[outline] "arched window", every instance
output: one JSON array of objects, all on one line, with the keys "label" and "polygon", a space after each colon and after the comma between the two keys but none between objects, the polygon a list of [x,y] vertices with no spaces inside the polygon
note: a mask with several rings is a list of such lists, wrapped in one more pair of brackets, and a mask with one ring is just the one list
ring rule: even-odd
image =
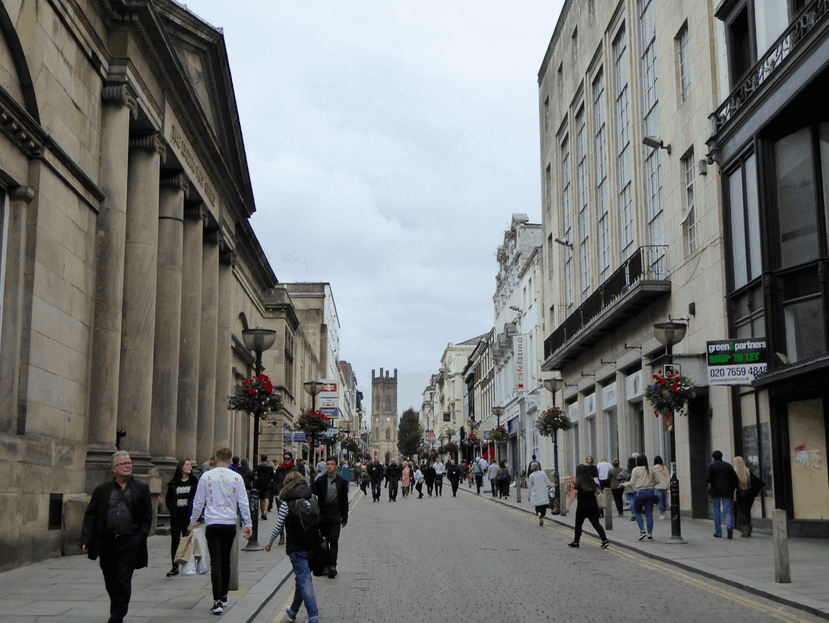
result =
[{"label": "arched window", "polygon": [[389,441],[391,440],[391,429],[387,428],[386,431],[386,440]]},{"label": "arched window", "polygon": [[387,413],[391,413],[392,409],[392,402],[390,397],[387,397],[385,403],[385,412]]}]

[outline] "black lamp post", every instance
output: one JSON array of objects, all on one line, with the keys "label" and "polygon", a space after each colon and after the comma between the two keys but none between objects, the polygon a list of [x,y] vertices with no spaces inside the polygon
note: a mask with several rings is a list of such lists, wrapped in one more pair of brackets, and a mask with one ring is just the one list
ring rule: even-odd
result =
[{"label": "black lamp post", "polygon": [[[275,341],[276,331],[258,326],[254,329],[248,329],[241,331],[245,347],[254,352],[256,357],[255,362],[255,376],[258,377],[262,371],[262,353],[272,347]],[[252,517],[252,535],[243,551],[259,551],[263,549],[258,543],[258,524],[259,514],[258,493],[257,489],[251,489],[251,498],[257,500]],[[261,406],[254,413],[253,449],[254,465],[258,464],[259,448],[260,420],[265,414]]]},{"label": "black lamp post", "polygon": [[[676,419],[672,417],[670,432],[671,474],[670,485],[671,499],[670,504],[672,537],[665,543],[672,544],[688,544],[681,536],[681,530],[679,496],[679,482],[677,474],[675,432]],[[683,340],[686,334],[687,328],[686,324],[670,320],[669,322],[657,323],[653,325],[654,335],[658,341],[666,346],[666,364],[672,363],[672,347]]]},{"label": "black lamp post", "polygon": [[[499,406],[495,406],[491,408],[492,414],[496,416],[497,420],[497,425],[500,426],[500,418],[503,414],[506,408]],[[496,442],[496,455],[501,455],[499,451],[500,442]],[[496,456],[496,460],[498,457]]]},{"label": "black lamp post", "polygon": [[[311,412],[315,411],[315,397],[321,392],[323,384],[321,381],[316,380],[313,380],[302,383],[306,392],[311,395],[312,403]],[[316,434],[312,432],[311,449],[311,453],[310,460],[313,465],[314,463],[314,447],[316,444]]]},{"label": "black lamp post", "polygon": [[[554,483],[555,489],[554,508],[550,510],[555,514],[560,513],[561,504],[559,467],[558,454],[558,430],[553,432],[554,456]],[[564,386],[565,382],[562,378],[552,378],[543,380],[543,384],[546,389],[551,392],[552,400],[552,406],[555,407],[555,393]]]}]

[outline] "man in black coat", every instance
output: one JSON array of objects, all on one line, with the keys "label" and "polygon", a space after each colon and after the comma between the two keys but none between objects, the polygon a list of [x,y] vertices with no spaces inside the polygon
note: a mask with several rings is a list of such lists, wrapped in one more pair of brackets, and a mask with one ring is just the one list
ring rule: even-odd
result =
[{"label": "man in black coat", "polygon": [[452,460],[449,467],[447,471],[447,475],[451,485],[453,496],[455,498],[462,475],[462,468],[456,464],[456,460]]},{"label": "man in black coat", "polygon": [[738,478],[732,465],[722,460],[723,454],[717,450],[712,453],[713,462],[708,466],[706,480],[709,484],[709,494],[712,498],[713,508],[713,515],[715,530],[714,537],[718,538],[722,537],[720,505],[725,519],[728,540],[733,537],[733,524],[732,501],[734,492],[738,485]]},{"label": "man in black coat", "polygon": [[318,477],[312,485],[312,491],[317,497],[320,507],[320,535],[327,540],[329,549],[328,572],[329,577],[333,578],[337,576],[338,543],[341,528],[346,526],[348,515],[348,495],[349,483],[337,471],[337,457],[331,456],[326,459],[326,473]]},{"label": "man in black coat", "polygon": [[261,455],[260,459],[260,463],[256,468],[256,485],[259,492],[260,516],[262,520],[267,520],[267,514],[272,508],[273,499],[272,486],[274,475],[273,467],[269,464],[267,455]]},{"label": "man in black coat", "polygon": [[127,614],[131,595],[131,582],[134,570],[147,567],[148,563],[147,539],[152,525],[152,503],[148,485],[133,478],[131,460],[128,452],[120,451],[112,454],[111,463],[114,479],[98,486],[94,491],[84,517],[81,538],[81,548],[92,561],[98,558],[110,599],[110,614],[109,623],[121,623]]},{"label": "man in black coat", "polygon": [[395,502],[397,498],[398,488],[398,482],[402,475],[402,470],[399,465],[398,466],[393,458],[390,464],[386,469],[385,475],[386,477],[389,495],[389,501]]},{"label": "man in black coat", "polygon": [[367,469],[368,474],[371,480],[373,502],[379,501],[385,469],[376,456],[374,462],[369,465]]}]

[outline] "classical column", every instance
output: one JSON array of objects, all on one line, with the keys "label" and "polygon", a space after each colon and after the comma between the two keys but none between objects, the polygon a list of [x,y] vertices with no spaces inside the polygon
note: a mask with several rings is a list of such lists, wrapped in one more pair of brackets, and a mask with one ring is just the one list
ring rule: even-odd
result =
[{"label": "classical column", "polygon": [[[230,414],[227,405],[232,385],[232,352],[231,329],[233,293],[234,289],[233,272],[234,255],[232,251],[226,250],[220,253],[218,271],[218,303],[216,365],[215,417],[214,442],[215,447],[231,447],[231,429]],[[239,454],[239,448],[232,448],[235,454]]]},{"label": "classical column", "polygon": [[0,235],[6,237],[5,271],[4,290],[2,294],[2,318],[0,328],[0,433],[17,433],[18,398],[20,383],[21,344],[23,317],[23,294],[26,247],[26,235],[28,203],[34,198],[34,192],[30,187],[18,186],[8,190],[9,206],[6,232]]},{"label": "classical column", "polygon": [[180,336],[182,301],[182,278],[184,223],[184,200],[189,186],[186,176],[180,173],[162,178],[159,205],[158,234],[158,258],[155,321],[155,340],[153,362],[152,411],[150,449],[154,464],[169,471],[176,463],[176,439],[179,373]]},{"label": "classical column", "polygon": [[100,157],[100,186],[105,196],[97,218],[96,231],[96,273],[92,354],[90,377],[91,384],[88,429],[89,446],[87,464],[98,464],[103,470],[108,467],[109,455],[115,450],[118,404],[124,274],[130,112],[136,108],[136,103],[128,93],[126,85],[104,87],[102,94],[103,106]]},{"label": "classical column", "polygon": [[205,210],[202,203],[185,205],[184,213],[183,272],[181,309],[178,398],[176,424],[176,456],[181,460],[188,459],[197,462],[197,422],[199,398],[199,375],[201,315],[202,263]]},{"label": "classical column", "polygon": [[123,446],[130,451],[134,462],[136,458],[149,460],[149,446],[152,404],[153,368],[153,353],[155,341],[156,292],[157,273],[160,166],[166,148],[157,133],[131,139],[128,175],[123,307],[118,414],[118,427],[127,433]]},{"label": "classical column", "polygon": [[200,347],[199,357],[197,455],[197,461],[202,462],[213,456],[214,448],[217,337],[218,323],[219,240],[218,230],[205,232],[202,260],[202,281]]}]

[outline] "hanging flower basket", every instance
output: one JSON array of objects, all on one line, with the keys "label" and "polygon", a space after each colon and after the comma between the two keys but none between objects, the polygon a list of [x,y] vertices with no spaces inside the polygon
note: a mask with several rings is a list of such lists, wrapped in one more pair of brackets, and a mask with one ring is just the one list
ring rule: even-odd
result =
[{"label": "hanging flower basket", "polygon": [[473,433],[472,433],[467,436],[466,440],[466,444],[469,446],[476,446],[481,443],[479,442],[481,441],[479,437],[478,437]]},{"label": "hanging flower basket", "polygon": [[670,372],[664,373],[660,369],[653,377],[654,383],[648,386],[643,395],[654,410],[656,417],[664,416],[666,430],[672,430],[674,413],[681,413],[685,408],[688,401],[696,396],[695,387],[690,379],[677,372]]},{"label": "hanging flower basket", "polygon": [[228,398],[228,409],[246,412],[250,414],[263,414],[268,411],[277,411],[282,403],[281,394],[273,391],[273,386],[268,376],[261,374],[256,377],[245,381],[234,390],[234,394]]},{"label": "hanging flower basket", "polygon": [[509,439],[509,434],[506,429],[503,425],[498,425],[490,430],[490,440],[495,443],[506,443]]},{"label": "hanging flower basket", "polygon": [[302,431],[311,435],[318,435],[326,431],[331,427],[327,418],[321,411],[311,411],[299,417],[294,424],[296,430]]},{"label": "hanging flower basket", "polygon": [[565,431],[572,428],[573,423],[565,413],[559,407],[553,407],[541,413],[536,422],[536,428],[542,436],[549,437],[553,437],[559,431]]},{"label": "hanging flower basket", "polygon": [[451,453],[457,451],[458,447],[456,443],[452,442],[448,442],[450,443],[445,444],[442,449],[442,453]]}]

